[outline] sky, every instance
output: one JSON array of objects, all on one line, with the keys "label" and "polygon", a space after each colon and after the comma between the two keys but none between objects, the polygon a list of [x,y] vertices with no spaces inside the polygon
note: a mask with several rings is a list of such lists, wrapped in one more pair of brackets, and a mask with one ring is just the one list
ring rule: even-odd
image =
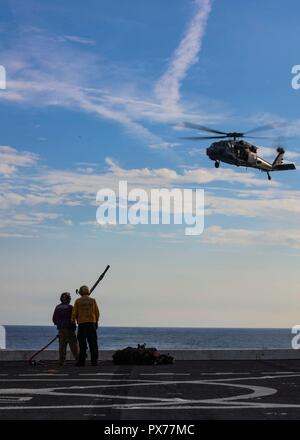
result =
[{"label": "sky", "polygon": [[[83,284],[92,285],[108,263],[112,267],[94,294],[101,309],[101,325],[120,326],[225,327],[291,327],[299,323],[300,193],[299,175],[300,91],[291,87],[293,65],[300,64],[298,28],[300,5],[296,0],[286,2],[266,0],[243,2],[236,0],[125,0],[89,0],[82,2],[67,0],[2,0],[0,30],[0,64],[6,69],[6,90],[0,90],[0,273],[2,289],[0,324],[51,324],[52,312],[62,291],[70,291],[74,301],[76,288]],[[96,221],[96,192],[102,188],[117,189],[119,180],[127,180],[129,188],[197,188],[205,190],[205,229],[200,236],[186,236],[181,225],[99,226]],[[286,160],[296,163],[297,170],[273,174],[271,183],[259,171],[222,164],[218,170],[205,154],[209,141],[191,142],[181,138],[198,133],[181,129],[186,120],[222,130],[246,130],[269,123],[278,124],[270,139],[258,140],[259,153],[271,163],[279,145],[286,149]]]}]

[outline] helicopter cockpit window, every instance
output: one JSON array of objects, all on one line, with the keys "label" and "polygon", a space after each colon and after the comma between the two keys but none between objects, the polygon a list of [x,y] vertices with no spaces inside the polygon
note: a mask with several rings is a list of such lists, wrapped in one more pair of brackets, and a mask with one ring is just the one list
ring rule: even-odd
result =
[{"label": "helicopter cockpit window", "polygon": [[250,151],[254,153],[257,153],[257,148],[256,147],[252,145],[250,148]]}]

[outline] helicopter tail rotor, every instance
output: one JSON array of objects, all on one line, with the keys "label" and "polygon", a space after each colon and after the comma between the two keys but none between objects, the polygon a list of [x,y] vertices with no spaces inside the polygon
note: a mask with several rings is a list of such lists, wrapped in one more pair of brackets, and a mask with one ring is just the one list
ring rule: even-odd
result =
[{"label": "helicopter tail rotor", "polygon": [[281,147],[278,147],[276,151],[277,151],[277,153],[281,154],[285,154],[285,150]]}]

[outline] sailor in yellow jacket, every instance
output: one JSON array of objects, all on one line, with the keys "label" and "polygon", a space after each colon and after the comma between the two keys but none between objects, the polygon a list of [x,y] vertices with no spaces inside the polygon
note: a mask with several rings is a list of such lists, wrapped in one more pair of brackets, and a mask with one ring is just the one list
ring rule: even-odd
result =
[{"label": "sailor in yellow jacket", "polygon": [[76,300],[72,312],[72,321],[78,324],[78,332],[77,337],[79,344],[80,351],[77,364],[79,366],[85,366],[87,343],[88,343],[91,355],[91,361],[92,365],[96,366],[98,361],[98,352],[97,333],[98,323],[100,315],[97,303],[95,299],[89,297],[90,293],[88,286],[81,286],[79,290],[81,297]]}]

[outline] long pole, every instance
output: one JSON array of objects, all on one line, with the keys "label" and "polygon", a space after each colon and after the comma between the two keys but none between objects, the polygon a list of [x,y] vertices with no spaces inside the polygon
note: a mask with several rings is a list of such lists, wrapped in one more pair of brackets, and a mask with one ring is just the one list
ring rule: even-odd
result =
[{"label": "long pole", "polygon": [[92,287],[90,290],[90,293],[92,293],[98,285],[100,282],[104,277],[107,271],[109,270],[110,266],[111,265],[107,265],[106,269],[105,269],[96,282]]},{"label": "long pole", "polygon": [[32,359],[36,358],[35,357],[43,351],[49,346],[58,338],[59,338],[59,337],[58,333],[50,342],[37,352],[32,355],[28,362],[29,362],[30,365],[34,366],[38,363]]}]

